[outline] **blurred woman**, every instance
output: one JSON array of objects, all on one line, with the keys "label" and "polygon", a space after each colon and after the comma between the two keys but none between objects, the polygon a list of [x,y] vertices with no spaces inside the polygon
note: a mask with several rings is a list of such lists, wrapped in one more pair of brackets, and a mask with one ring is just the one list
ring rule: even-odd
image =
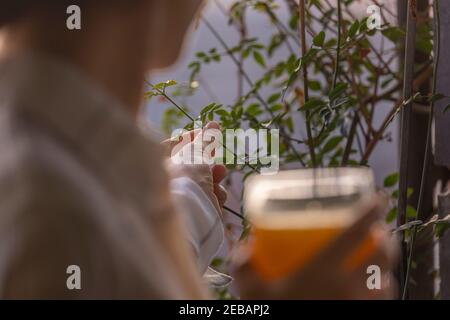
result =
[{"label": "blurred woman", "polygon": [[[224,166],[191,165],[165,166],[163,147],[142,134],[135,123],[144,92],[144,78],[153,70],[166,67],[175,62],[190,24],[203,1],[197,0],[58,0],[5,0],[0,3],[0,29],[3,39],[0,57],[0,298],[88,298],[195,299],[208,297],[201,277],[222,242],[223,232],[220,209],[226,199],[226,191],[219,185],[225,174]],[[308,273],[301,273],[288,283],[274,287],[263,284],[243,266],[240,274],[248,274],[241,282],[243,292],[250,297],[302,297],[313,289],[319,298],[323,288],[304,279],[319,279],[327,273],[332,279],[335,275],[325,268],[327,260],[325,256],[307,269],[317,270],[311,278]],[[347,281],[327,283],[325,291],[337,296],[354,287],[355,277]],[[81,29],[67,28],[68,5],[78,5],[81,10]],[[345,238],[332,249],[335,254],[348,249],[349,238]],[[345,297],[366,297],[357,290]],[[358,275],[358,286],[363,285],[364,278]],[[208,128],[219,128],[213,122]]]}]

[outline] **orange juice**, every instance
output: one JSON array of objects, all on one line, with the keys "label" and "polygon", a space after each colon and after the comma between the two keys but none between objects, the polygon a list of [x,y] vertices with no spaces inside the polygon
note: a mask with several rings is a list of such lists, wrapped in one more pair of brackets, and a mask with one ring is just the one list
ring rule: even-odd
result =
[{"label": "orange juice", "polygon": [[[253,226],[251,248],[251,263],[256,272],[265,280],[274,280],[290,274],[298,270],[329,244],[358,218],[358,206],[374,192],[371,171],[365,168],[340,168],[313,170],[307,169],[281,172],[274,176],[259,176],[252,179],[246,184],[245,203],[246,209]],[[348,267],[360,262],[367,255],[366,251],[370,250],[370,240],[345,262]]]}]

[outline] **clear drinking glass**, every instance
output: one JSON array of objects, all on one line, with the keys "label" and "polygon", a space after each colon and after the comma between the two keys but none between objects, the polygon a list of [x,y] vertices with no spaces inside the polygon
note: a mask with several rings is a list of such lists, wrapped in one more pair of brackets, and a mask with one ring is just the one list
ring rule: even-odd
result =
[{"label": "clear drinking glass", "polygon": [[361,212],[359,208],[372,198],[375,192],[373,173],[370,169],[363,167],[355,168],[340,168],[306,169],[283,171],[271,176],[260,175],[249,178],[246,183],[244,202],[246,212],[253,227],[251,239],[252,255],[251,261],[253,266],[262,277],[267,280],[277,279],[297,270],[353,223],[357,220]]}]

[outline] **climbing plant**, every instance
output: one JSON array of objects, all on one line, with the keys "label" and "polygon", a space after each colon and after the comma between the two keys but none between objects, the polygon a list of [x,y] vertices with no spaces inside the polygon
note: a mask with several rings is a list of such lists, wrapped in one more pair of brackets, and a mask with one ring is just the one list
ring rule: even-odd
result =
[{"label": "climbing plant", "polygon": [[[162,119],[162,128],[168,135],[175,128],[182,126],[191,129],[195,120],[206,121],[216,120],[225,128],[280,129],[280,167],[299,167],[370,166],[372,154],[381,141],[391,141],[393,133],[390,126],[405,105],[413,102],[427,106],[441,97],[437,93],[416,92],[410,97],[404,97],[401,92],[403,85],[403,71],[400,63],[405,41],[405,30],[397,26],[396,12],[377,0],[366,1],[348,0],[238,0],[225,7],[220,1],[212,1],[227,19],[228,25],[238,36],[238,40],[232,43],[225,40],[220,29],[205,16],[199,16],[198,24],[203,24],[215,39],[209,50],[197,52],[194,60],[187,65],[190,75],[188,83],[175,80],[154,84],[149,83],[148,98],[158,97],[168,104]],[[201,76],[204,69],[216,67],[225,61],[231,61],[236,69],[236,79],[225,85],[236,85],[237,96],[231,101],[206,101],[200,111],[186,103],[184,97],[194,95],[205,83]],[[415,48],[429,58],[414,66],[413,81],[416,88],[430,79],[433,73],[433,29],[431,19],[422,19],[416,30]],[[392,207],[386,218],[388,223],[395,221],[397,214],[398,172],[385,177],[383,189],[390,196]],[[270,39],[262,42],[261,35],[250,31],[248,16],[255,13],[271,24]],[[228,167],[242,180],[257,172],[263,164],[253,166],[232,164]],[[413,225],[417,225],[415,208],[407,207],[408,225],[400,226],[395,232],[409,233]],[[253,77],[248,70],[249,66],[259,68],[261,76]],[[242,207],[228,210],[245,217]],[[242,238],[244,239],[248,225],[244,217]],[[230,234],[236,234],[235,224],[229,223]],[[218,259],[214,265],[223,267],[225,259]],[[223,298],[229,297],[229,292],[223,289],[220,293]],[[416,191],[408,188],[408,196]],[[357,14],[355,8],[365,10]]]}]

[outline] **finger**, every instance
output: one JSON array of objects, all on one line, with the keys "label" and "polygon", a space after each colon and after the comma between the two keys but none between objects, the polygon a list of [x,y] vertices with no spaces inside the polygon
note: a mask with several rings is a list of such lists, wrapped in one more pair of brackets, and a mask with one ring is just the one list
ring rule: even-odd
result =
[{"label": "finger", "polygon": [[395,291],[395,283],[391,281],[392,269],[391,261],[387,255],[387,251],[380,247],[371,255],[367,261],[356,270],[354,270],[351,274],[345,273],[342,276],[347,282],[352,284],[352,289],[351,291],[355,298],[360,299],[383,299],[392,298]]},{"label": "finger", "polygon": [[[161,142],[161,144],[165,150],[165,154],[168,156],[172,155],[175,147],[182,143],[183,146],[192,142],[199,133],[203,130],[199,128],[194,130],[184,132],[182,135],[176,136],[169,139],[167,139]],[[179,151],[180,150],[176,150],[175,153]]]},{"label": "finger", "polygon": [[225,166],[223,165],[214,165],[212,168],[213,179],[214,183],[220,183],[227,175],[227,170]]},{"label": "finger", "polygon": [[[340,277],[344,279],[347,283],[351,284],[351,293],[355,299],[376,299],[392,297],[394,290],[393,283],[389,281],[393,268],[392,245],[393,239],[387,236],[386,228],[376,227],[371,230],[371,237],[375,246],[371,251],[367,251],[364,257],[364,261],[360,261],[358,265],[351,269],[347,267],[340,272]],[[380,287],[369,287],[375,285]]]},{"label": "finger", "polygon": [[216,148],[219,146],[218,144],[220,140],[218,141],[215,140],[219,138],[216,134],[221,131],[221,127],[219,123],[214,121],[210,121],[205,127],[205,130],[212,130],[216,131],[215,135],[213,137],[215,138],[210,141],[206,144],[208,145],[214,143],[215,145],[215,146],[210,155],[207,156],[214,157],[215,157],[216,152]]},{"label": "finger", "polygon": [[[175,146],[181,142],[189,143],[193,142],[198,135],[202,132],[203,128],[197,128],[197,129],[186,131],[181,135],[162,141],[161,143],[168,153],[170,154],[172,150]],[[210,121],[212,122],[207,123],[204,129],[219,129],[220,131],[220,124],[214,121]]]},{"label": "finger", "polygon": [[[375,256],[379,259],[375,262],[380,266],[385,266],[388,268],[392,267],[396,262],[396,258],[398,253],[398,247],[397,238],[389,233],[386,227],[380,223],[376,223],[372,228],[368,237],[369,241],[363,241],[356,251],[344,262],[348,265],[343,265],[347,271],[365,264],[370,264],[370,260]],[[353,265],[350,265],[351,260],[353,260]]]},{"label": "finger", "polygon": [[[213,159],[215,155],[215,150],[218,146],[219,141],[215,141],[219,138],[217,134],[220,134],[220,125],[216,122],[209,122],[204,128],[195,138],[193,142],[192,142],[194,150],[194,157],[203,159],[207,164],[213,164]],[[188,149],[192,147],[192,145],[188,145]],[[208,130],[216,130],[212,132]],[[209,147],[211,144],[213,148]]]},{"label": "finger", "polygon": [[207,129],[216,129],[220,130],[221,127],[219,123],[215,121],[211,121],[207,123],[204,128]]},{"label": "finger", "polygon": [[216,196],[221,207],[225,204],[226,200],[227,200],[228,194],[226,190],[222,185],[218,184],[214,184],[214,193]]},{"label": "finger", "polygon": [[337,264],[361,243],[366,238],[373,223],[378,220],[381,207],[384,206],[384,199],[377,195],[370,203],[364,205],[360,210],[363,214],[350,228],[346,230],[321,253],[318,257],[318,259],[324,259],[330,263]]}]

